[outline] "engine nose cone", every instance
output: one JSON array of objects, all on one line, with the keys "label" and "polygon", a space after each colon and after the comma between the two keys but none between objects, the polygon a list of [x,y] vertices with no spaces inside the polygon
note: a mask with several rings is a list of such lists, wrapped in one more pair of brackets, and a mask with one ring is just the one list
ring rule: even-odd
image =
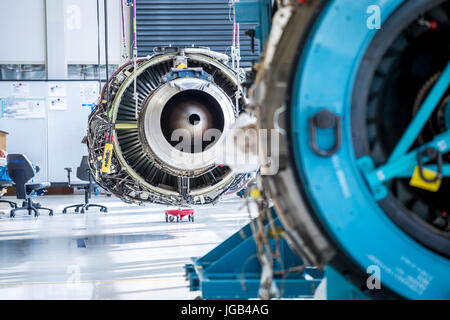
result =
[{"label": "engine nose cone", "polygon": [[221,133],[224,128],[224,116],[219,104],[215,98],[208,94],[199,90],[187,90],[173,96],[166,104],[163,109],[161,116],[161,128],[165,138],[173,147],[179,147],[183,152],[194,153],[203,152],[206,148],[214,144],[215,139],[210,140],[204,138],[210,129]]}]

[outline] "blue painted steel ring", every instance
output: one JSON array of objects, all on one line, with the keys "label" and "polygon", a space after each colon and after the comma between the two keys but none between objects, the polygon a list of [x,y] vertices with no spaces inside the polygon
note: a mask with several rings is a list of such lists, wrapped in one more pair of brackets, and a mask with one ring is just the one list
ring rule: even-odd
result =
[{"label": "blue painted steel ring", "polygon": [[[374,199],[357,166],[351,130],[352,102],[353,89],[360,66],[367,49],[378,30],[366,29],[367,8],[371,5],[378,5],[381,11],[383,24],[389,23],[388,18],[403,5],[427,6],[427,1],[419,0],[365,1],[331,1],[317,23],[299,64],[295,80],[291,112],[294,156],[300,177],[311,204],[319,219],[338,247],[348,255],[364,270],[373,265],[380,267],[382,284],[407,298],[426,299],[450,299],[450,280],[447,274],[450,269],[450,260],[435,253],[405,234],[385,213]],[[308,118],[324,107],[343,117],[343,134],[341,150],[331,158],[320,158],[310,149],[308,141]],[[325,95],[322,88],[328,88]]]}]

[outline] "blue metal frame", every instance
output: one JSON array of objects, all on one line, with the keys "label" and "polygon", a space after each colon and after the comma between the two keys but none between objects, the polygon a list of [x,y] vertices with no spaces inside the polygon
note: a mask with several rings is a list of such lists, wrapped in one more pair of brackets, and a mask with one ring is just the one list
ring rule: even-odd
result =
[{"label": "blue metal frame", "polygon": [[242,24],[249,24],[256,25],[255,30],[255,38],[259,40],[260,44],[259,48],[261,52],[264,48],[265,43],[270,33],[272,16],[272,11],[271,0],[241,0],[235,3],[236,22]]},{"label": "blue metal frame", "polygon": [[333,267],[328,265],[325,269],[326,287],[326,296],[327,300],[370,300],[364,293],[351,283]]},{"label": "blue metal frame", "polygon": [[[415,150],[395,160],[390,161],[386,164],[376,169],[370,156],[366,156],[358,159],[358,164],[364,174],[366,179],[374,194],[376,200],[383,200],[388,194],[388,189],[382,184],[385,182],[394,178],[407,177],[411,178],[418,163],[418,153],[423,151],[428,147],[432,147],[444,154],[450,151],[450,130],[435,137],[430,143],[426,144]],[[450,177],[450,165],[443,165],[442,170],[442,177]],[[436,165],[429,166],[425,166],[425,168],[437,171]],[[424,161],[425,163],[430,160],[424,156]]]},{"label": "blue metal frame", "polygon": [[424,126],[438,105],[439,102],[443,97],[450,84],[450,61],[442,74],[423,104],[405,133],[402,137],[388,161],[388,162],[392,162],[400,158],[407,152],[419,135]]},{"label": "blue metal frame", "polygon": [[[378,30],[366,28],[367,17],[366,12],[369,5],[379,5],[383,24],[393,12],[403,4],[405,0],[331,0],[323,11],[310,35],[296,72],[293,92],[291,121],[293,146],[295,159],[305,192],[318,217],[335,243],[364,271],[372,264],[380,267],[382,285],[394,290],[401,296],[412,299],[450,299],[450,278],[448,274],[450,267],[450,260],[426,248],[404,233],[381,209],[368,186],[360,169],[354,152],[351,130],[351,106],[353,87],[360,63],[370,43]],[[328,158],[318,156],[309,148],[308,119],[324,107],[342,118],[343,130],[341,148],[336,154]],[[327,142],[332,146],[335,138],[333,132],[321,132],[319,138],[324,147]]]},{"label": "blue metal frame", "polygon": [[[394,150],[387,163],[379,168],[374,169],[373,160],[368,156],[364,157],[358,160],[359,165],[364,174],[366,179],[374,194],[376,200],[383,200],[388,194],[388,189],[382,184],[391,179],[401,177],[411,177],[418,163],[418,153],[429,147],[434,148],[444,154],[450,151],[450,129],[434,138],[430,143],[426,144],[415,150],[408,153],[407,152],[416,140],[429,118],[437,107],[450,85],[450,63],[449,63],[421,107]],[[450,177],[450,165],[443,165],[442,172],[442,177]],[[432,166],[427,166],[427,168],[436,171],[436,165]],[[424,163],[430,160],[424,156]],[[446,106],[446,114],[449,112]]]},{"label": "blue metal frame", "polygon": [[[190,291],[201,290],[203,299],[246,299],[257,298],[261,277],[261,266],[256,255],[257,249],[250,225],[248,224],[214,249],[201,258],[192,258],[192,264],[186,265],[186,277],[190,284]],[[323,277],[323,272],[314,267],[306,267],[302,273],[292,273],[284,279],[280,276],[275,275],[274,280],[279,290],[283,291],[283,298],[312,297]],[[291,251],[285,240],[280,240],[281,261],[274,260],[274,272],[302,265],[303,261]],[[275,240],[270,238],[269,226],[267,222],[264,227],[269,239],[272,250],[275,250]],[[277,217],[275,223],[278,231],[283,230]]]}]

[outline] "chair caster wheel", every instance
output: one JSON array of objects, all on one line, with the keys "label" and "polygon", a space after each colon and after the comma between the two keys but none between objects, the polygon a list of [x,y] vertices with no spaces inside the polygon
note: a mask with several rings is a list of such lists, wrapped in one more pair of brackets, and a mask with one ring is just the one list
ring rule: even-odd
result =
[{"label": "chair caster wheel", "polygon": [[49,215],[49,216],[53,216],[54,215],[52,210],[51,212],[50,210]]},{"label": "chair caster wheel", "polygon": [[65,209],[61,212],[64,214],[68,213],[67,212],[67,210]]},{"label": "chair caster wheel", "polygon": [[15,213],[10,213],[10,217],[13,218],[15,217]]}]

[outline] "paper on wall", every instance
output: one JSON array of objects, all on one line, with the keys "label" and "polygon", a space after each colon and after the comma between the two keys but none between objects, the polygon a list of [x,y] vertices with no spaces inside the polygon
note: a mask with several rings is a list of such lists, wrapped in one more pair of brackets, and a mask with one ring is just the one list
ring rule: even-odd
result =
[{"label": "paper on wall", "polygon": [[1,99],[1,117],[5,119],[26,119],[41,118],[45,118],[45,98],[16,98],[13,97]]},{"label": "paper on wall", "polygon": [[96,101],[99,95],[99,84],[95,83],[88,83],[84,84],[80,84],[80,100],[81,106],[85,107],[92,107]]},{"label": "paper on wall", "polygon": [[30,92],[30,87],[29,83],[19,82],[15,82],[11,84],[11,95],[14,96],[28,96]]},{"label": "paper on wall", "polygon": [[49,99],[49,109],[52,110],[67,110],[67,101],[65,97],[54,97]]},{"label": "paper on wall", "polygon": [[48,86],[49,96],[52,97],[61,97],[66,96],[67,92],[66,87],[66,85],[62,83],[49,83]]}]

